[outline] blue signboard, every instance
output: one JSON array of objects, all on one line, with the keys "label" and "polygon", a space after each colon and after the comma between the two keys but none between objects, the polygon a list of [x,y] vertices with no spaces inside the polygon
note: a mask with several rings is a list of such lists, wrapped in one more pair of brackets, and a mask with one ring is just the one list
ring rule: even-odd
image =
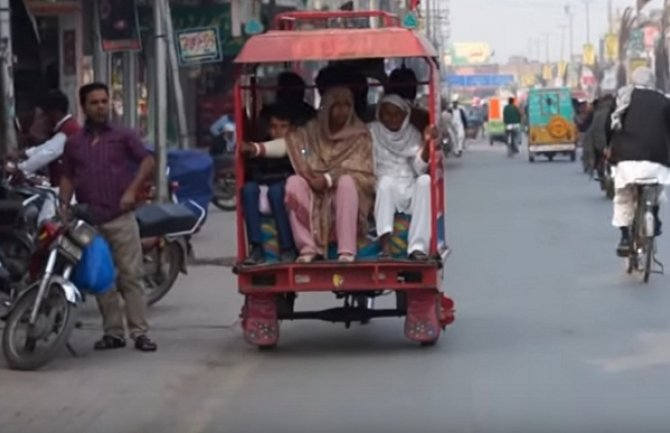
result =
[{"label": "blue signboard", "polygon": [[514,75],[485,74],[463,75],[450,74],[446,76],[446,82],[448,86],[453,87],[493,87],[495,88],[508,86],[514,83]]}]

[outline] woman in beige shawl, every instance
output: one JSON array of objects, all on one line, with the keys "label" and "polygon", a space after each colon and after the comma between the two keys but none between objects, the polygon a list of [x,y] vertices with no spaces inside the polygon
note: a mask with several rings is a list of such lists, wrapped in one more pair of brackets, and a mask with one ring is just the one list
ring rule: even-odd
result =
[{"label": "woman in beige shawl", "polygon": [[300,254],[298,261],[302,263],[312,262],[317,256],[326,256],[329,242],[334,231],[338,245],[339,262],[353,262],[356,256],[358,235],[364,236],[367,232],[368,215],[373,203],[375,180],[371,137],[366,126],[354,113],[354,99],[350,90],[343,87],[331,88],[324,96],[318,115],[304,127],[289,134],[287,138],[264,143],[251,143],[241,147],[244,154],[260,157],[278,158],[288,154],[296,174],[288,179],[286,186],[286,202],[295,242]]}]

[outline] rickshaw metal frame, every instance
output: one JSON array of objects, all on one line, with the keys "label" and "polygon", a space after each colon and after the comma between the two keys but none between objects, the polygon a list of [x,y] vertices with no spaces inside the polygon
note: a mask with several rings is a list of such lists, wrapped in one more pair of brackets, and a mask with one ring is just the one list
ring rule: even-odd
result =
[{"label": "rickshaw metal frame", "polygon": [[[434,139],[430,144],[429,161],[429,174],[431,178],[431,238],[429,248],[430,260],[423,262],[404,260],[363,260],[345,264],[334,261],[326,261],[307,264],[281,263],[253,266],[241,265],[248,252],[241,196],[237,194],[237,265],[233,268],[238,277],[239,292],[247,298],[242,314],[245,336],[249,342],[260,347],[274,346],[278,338],[278,320],[292,320],[312,318],[335,321],[328,313],[342,312],[342,321],[349,323],[343,310],[333,309],[320,312],[277,312],[276,308],[277,296],[303,292],[345,292],[352,295],[388,290],[414,294],[416,299],[422,298],[436,324],[443,328],[453,321],[453,302],[441,294],[443,264],[450,252],[444,240],[438,244],[438,221],[444,224],[445,207],[444,158]],[[365,29],[291,30],[273,31],[250,38],[235,61],[239,66],[255,75],[259,65],[281,63],[289,65],[307,61],[322,61],[326,62],[374,58],[422,58],[427,62],[429,71],[428,83],[429,119],[431,124],[436,124],[439,93],[439,77],[436,51],[424,37],[416,32],[398,27],[388,27],[379,29]],[[235,119],[238,130],[238,141],[248,136],[243,91],[251,91],[253,108],[257,106],[255,98],[258,90],[256,80],[252,78],[247,85],[237,80],[234,91]],[[379,55],[374,43],[384,34],[404,40],[397,55]],[[394,310],[367,310],[364,316],[369,318],[410,315],[411,306]],[[432,345],[439,336],[439,329],[428,335],[419,335],[406,321],[406,335],[413,340]],[[239,191],[245,182],[245,165],[240,153],[241,146],[237,146],[236,180]],[[283,20],[294,15],[325,17],[327,13],[293,13],[278,17]],[[251,311],[255,311],[255,322],[261,317],[259,328],[250,329]],[[353,46],[341,46],[353,40],[359,41]],[[366,16],[346,12],[346,16]]]}]

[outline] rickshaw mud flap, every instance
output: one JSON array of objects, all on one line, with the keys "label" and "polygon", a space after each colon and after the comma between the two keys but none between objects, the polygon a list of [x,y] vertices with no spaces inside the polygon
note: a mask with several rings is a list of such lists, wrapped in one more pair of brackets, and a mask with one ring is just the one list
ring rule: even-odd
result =
[{"label": "rickshaw mud flap", "polygon": [[332,323],[347,322],[362,322],[376,318],[384,318],[401,317],[405,315],[405,311],[398,309],[392,309],[378,310],[364,309],[353,307],[340,307],[319,311],[308,311],[294,312],[287,314],[281,314],[279,320],[319,320]]},{"label": "rickshaw mud flap", "polygon": [[453,301],[436,290],[426,290],[422,291],[407,292],[407,314],[405,324],[405,335],[409,340],[425,343],[436,341],[439,337],[442,329],[454,321]]},{"label": "rickshaw mud flap", "polygon": [[245,340],[250,344],[260,346],[272,346],[276,345],[279,339],[279,328],[277,302],[276,296],[271,294],[260,294],[256,295],[247,295],[240,316]]}]

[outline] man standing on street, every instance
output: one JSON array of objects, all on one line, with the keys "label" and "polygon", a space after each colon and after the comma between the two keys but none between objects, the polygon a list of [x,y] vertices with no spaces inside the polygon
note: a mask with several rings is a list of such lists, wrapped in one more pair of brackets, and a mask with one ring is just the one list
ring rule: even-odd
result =
[{"label": "man standing on street", "polygon": [[[134,131],[112,125],[109,121],[110,107],[108,86],[101,83],[91,83],[82,87],[79,92],[80,102],[86,116],[86,123],[81,131],[68,139],[63,156],[63,173],[60,186],[60,200],[65,212],[74,192],[79,203],[87,205],[100,231],[110,245],[118,273],[116,288],[97,298],[103,320],[104,336],[95,345],[95,350],[106,350],[126,347],[124,315],[136,349],[142,351],[155,351],[158,346],[147,337],[146,304],[142,282],[142,255],[139,229],[134,213],[138,190],[153,174],[155,162]],[[119,294],[124,298],[125,314],[121,307]],[[139,169],[135,171],[132,167],[138,165]]]}]

